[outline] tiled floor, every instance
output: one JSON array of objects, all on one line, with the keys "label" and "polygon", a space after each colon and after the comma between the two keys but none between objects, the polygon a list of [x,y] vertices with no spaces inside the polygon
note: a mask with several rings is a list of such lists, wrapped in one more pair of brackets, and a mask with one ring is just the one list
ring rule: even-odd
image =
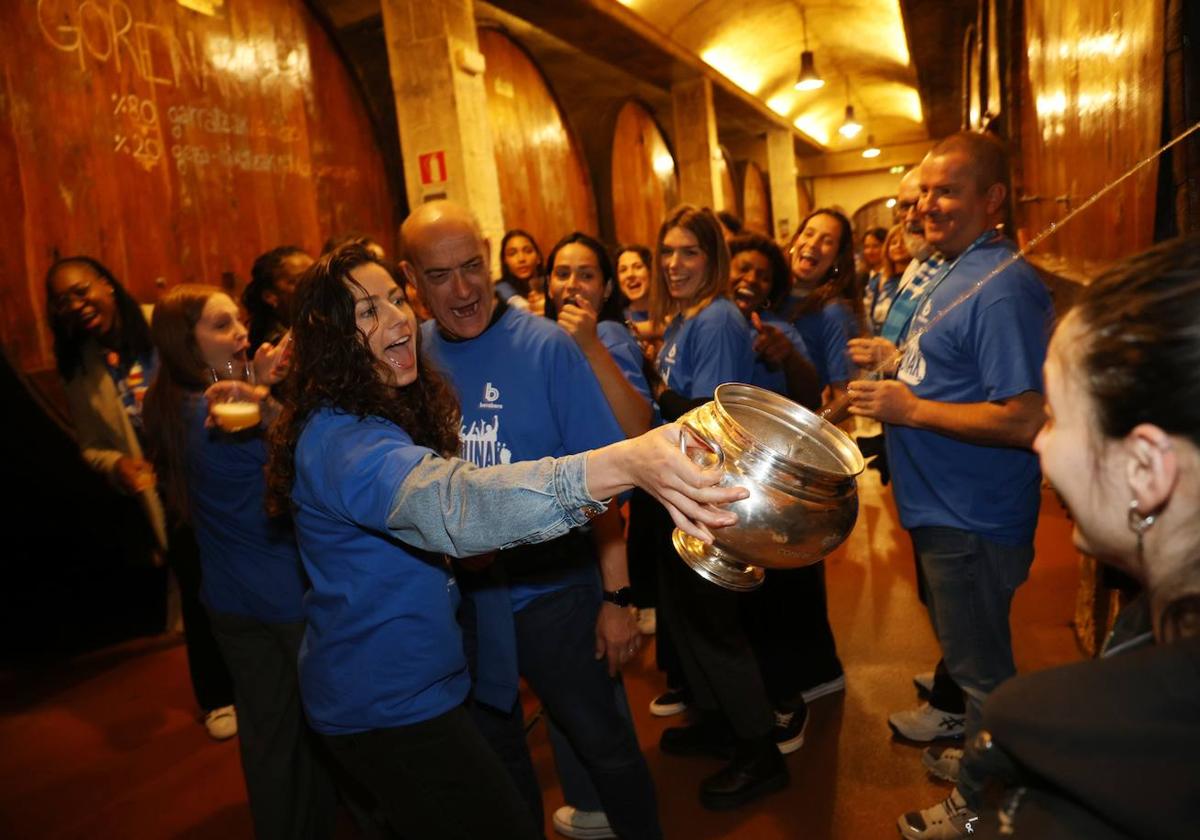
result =
[{"label": "tiled floor", "polygon": [[[182,645],[166,637],[130,643],[34,674],[6,675],[0,683],[0,838],[182,838],[232,840],[252,837],[234,742],[212,743],[194,719]],[[847,691],[814,702],[806,746],[788,758],[793,784],[785,791],[738,812],[714,814],[702,810],[695,795],[700,779],[718,766],[712,761],[664,756],[656,747],[661,730],[675,721],[650,717],[646,704],[661,688],[650,645],[626,675],[639,734],[657,784],[664,827],[668,838],[808,838],[895,838],[894,820],[902,811],[931,804],[949,789],[924,775],[916,746],[892,741],[885,720],[888,712],[917,702],[910,676],[933,667],[937,654],[926,618],[916,599],[911,551],[906,534],[898,527],[889,496],[869,471],[861,482],[861,515],[851,539],[827,561],[831,616],[847,675]],[[1043,668],[1078,658],[1070,625],[1077,577],[1068,524],[1055,498],[1045,496],[1033,574],[1016,598],[1012,621],[1018,665],[1023,671]],[[531,733],[535,762],[544,784],[547,817],[562,803],[543,727]]]}]

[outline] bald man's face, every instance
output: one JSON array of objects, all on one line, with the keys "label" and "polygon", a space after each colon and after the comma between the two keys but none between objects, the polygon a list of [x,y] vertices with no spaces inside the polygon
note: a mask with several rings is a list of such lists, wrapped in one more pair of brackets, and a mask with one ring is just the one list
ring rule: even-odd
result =
[{"label": "bald man's face", "polygon": [[409,258],[401,265],[405,272],[415,283],[427,307],[443,332],[456,339],[469,339],[479,336],[487,327],[495,310],[487,244],[472,227],[453,220],[443,220],[423,225],[411,233],[407,242]]}]

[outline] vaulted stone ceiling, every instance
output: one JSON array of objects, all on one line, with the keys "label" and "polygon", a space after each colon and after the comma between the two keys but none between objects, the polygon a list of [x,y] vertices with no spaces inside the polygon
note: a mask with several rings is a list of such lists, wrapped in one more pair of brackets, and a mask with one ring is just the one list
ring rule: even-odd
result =
[{"label": "vaulted stone ceiling", "polygon": [[[910,54],[899,0],[680,0],[622,0],[623,4],[751,94],[788,119],[825,150],[838,151],[863,146],[869,133],[879,142],[889,144],[918,141],[928,138],[915,70]],[[795,91],[807,19],[807,45],[826,84],[820,90]],[[866,127],[856,138],[846,139],[838,133],[847,104],[853,105],[858,122]]]},{"label": "vaulted stone ceiling", "polygon": [[[670,84],[706,65],[717,78],[716,102],[722,129],[741,135],[765,131],[770,125],[790,125],[798,129],[797,150],[801,155],[862,149],[871,134],[878,145],[904,144],[941,136],[959,128],[962,33],[975,16],[976,0],[492,0],[478,3],[483,19],[506,13],[536,29],[525,32],[526,38],[546,41],[546,35],[597,60],[610,62],[617,71],[666,92]],[[379,29],[380,0],[311,0],[350,46],[356,32]],[[795,91],[805,32],[825,87],[814,91]],[[608,75],[590,71],[573,78],[567,66],[558,75],[570,89],[559,91],[560,97],[587,96],[587,84],[610,84]],[[865,130],[850,140],[838,134],[848,103]]]}]

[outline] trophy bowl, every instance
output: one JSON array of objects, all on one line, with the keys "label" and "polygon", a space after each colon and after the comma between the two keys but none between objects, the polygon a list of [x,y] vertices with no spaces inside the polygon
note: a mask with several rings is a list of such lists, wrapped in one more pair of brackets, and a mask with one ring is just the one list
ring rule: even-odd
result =
[{"label": "trophy bowl", "polygon": [[851,437],[816,414],[775,393],[750,385],[728,382],[717,387],[713,400],[681,416],[681,447],[696,463],[724,471],[723,484],[748,488],[750,496],[729,506],[739,516],[738,524],[714,531],[714,544],[706,544],[676,529],[673,534],[674,549],[693,570],[713,583],[734,591],[749,591],[762,584],[765,569],[797,568],[819,562],[845,540],[856,522],[858,507],[856,477],[864,468],[863,457]]}]

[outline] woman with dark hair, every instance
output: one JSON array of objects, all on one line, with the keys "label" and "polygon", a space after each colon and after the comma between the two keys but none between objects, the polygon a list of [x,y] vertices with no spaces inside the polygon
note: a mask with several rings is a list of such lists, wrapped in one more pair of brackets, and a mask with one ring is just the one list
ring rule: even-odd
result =
[{"label": "woman with dark hair", "polygon": [[45,285],[56,359],[81,452],[88,465],[109,479],[118,491],[138,498],[153,536],[154,550],[168,562],[178,582],[191,682],[209,734],[220,741],[238,733],[232,684],[199,599],[200,567],[192,529],[167,516],[158,491],[154,468],[144,453],[143,397],[160,364],[143,309],[104,265],[89,256],[73,256],[57,260],[47,271]]},{"label": "woman with dark hair", "polygon": [[[823,563],[790,570],[772,570],[761,587],[742,598],[742,615],[771,701],[780,717],[803,721],[807,718],[807,701],[837,688],[824,685],[842,672],[829,622]],[[743,234],[730,240],[734,301],[745,316],[756,324],[752,329],[758,354],[752,384],[772,390],[815,410],[821,401],[816,372],[808,358],[804,343],[792,325],[771,310],[787,295],[791,275],[779,246],[758,234]],[[780,361],[774,370],[769,366],[772,355]]]},{"label": "woman with dark hair", "polygon": [[781,249],[772,241],[758,233],[738,234],[730,240],[732,298],[750,327],[756,356],[753,376],[750,383],[786,396],[813,410],[820,404],[820,390],[815,369],[809,360],[806,345],[795,328],[773,310],[788,296],[791,275]]},{"label": "woman with dark hair", "polygon": [[298,246],[286,245],[272,249],[256,258],[251,270],[251,281],[243,291],[242,302],[249,319],[249,351],[252,357],[264,342],[274,345],[278,344],[290,325],[291,299],[300,276],[313,262],[311,256]]},{"label": "woman with dark hair", "polygon": [[635,339],[624,325],[623,297],[616,285],[608,255],[601,243],[586,234],[576,231],[561,239],[551,250],[548,261],[550,267],[545,315],[558,323],[576,341],[597,377],[606,398],[625,434],[634,437],[649,430],[651,422],[651,406],[649,388],[642,369],[643,357]]},{"label": "woman with dark hair", "polygon": [[855,281],[852,230],[847,217],[835,210],[824,208],[814,211],[803,221],[789,247],[792,286],[790,298],[784,305],[784,316],[792,322],[802,337],[817,371],[820,385],[829,399],[844,390],[853,373],[847,350],[847,341],[858,335],[861,319],[861,299],[854,291]]},{"label": "woman with dark hair", "polygon": [[544,266],[541,251],[532,235],[521,229],[512,229],[505,233],[500,245],[501,265],[501,275],[494,288],[501,299],[510,305],[541,315],[545,304],[544,287]]},{"label": "woman with dark hair", "polygon": [[[615,281],[606,248],[594,238],[577,231],[560,239],[549,252],[546,316],[557,321],[582,349],[623,432],[630,438],[649,430],[652,418],[650,390],[643,372],[644,358],[636,340],[623,323],[623,296]],[[630,593],[631,604],[603,603],[597,626],[597,641],[603,640],[606,652],[615,652],[643,629],[638,608],[653,606],[646,600],[645,574],[656,575],[655,565],[643,561],[635,568],[627,548],[624,525],[618,511],[614,509],[593,521],[593,533],[605,590]],[[596,829],[601,825],[610,827],[599,796],[565,735],[547,718],[549,732],[566,804],[554,814],[555,826],[566,829],[567,836],[580,827]],[[617,706],[632,731],[633,723],[623,685],[616,682]],[[656,504],[641,491],[634,491],[640,501],[630,505]],[[615,675],[621,663],[610,654],[610,673]]]},{"label": "woman with dark hair", "polygon": [[678,451],[679,429],[668,428],[581,455],[479,468],[450,455],[458,450],[459,416],[449,385],[431,370],[420,370],[417,325],[396,280],[361,248],[349,246],[324,256],[310,271],[298,289],[292,363],[284,412],[274,428],[269,472],[270,510],[293,510],[302,560],[312,585],[304,603],[308,627],[300,662],[301,689],[309,720],[347,770],[373,792],[400,834],[421,838],[536,837],[540,833],[510,775],[462,707],[471,685],[456,613],[459,601],[457,583],[443,554],[465,558],[520,544],[549,540],[601,513],[604,499],[639,484],[667,503],[681,528],[707,537],[707,527],[730,524],[733,515],[709,507],[745,496],[741,491],[711,487],[717,476],[699,469]]},{"label": "woman with dark hair", "polygon": [[649,294],[653,261],[652,252],[645,245],[629,244],[617,248],[614,252],[617,279],[621,293],[626,301],[626,307],[624,313],[625,320],[636,323],[645,322],[649,316]]},{"label": "woman with dark hair", "polygon": [[[300,703],[296,663],[304,628],[302,601],[305,587],[290,521],[269,518],[264,508],[266,451],[263,433],[275,406],[267,400],[264,422],[247,430],[230,434],[209,423],[209,398],[250,386],[238,381],[213,385],[214,372],[247,366],[248,336],[233,300],[217,287],[185,284],[172,288],[155,308],[150,328],[162,363],[145,399],[146,429],[170,509],[194,527],[202,567],[201,593],[215,636],[232,677],[240,720],[239,749],[255,834],[258,838],[332,837],[337,800],[331,778],[314,753]],[[259,382],[270,386],[280,374],[276,364],[281,353],[259,352],[252,363]]]},{"label": "woman with dark hair", "polygon": [[[960,766],[959,786],[943,804],[899,818],[900,832],[907,838],[983,836],[1079,838],[1191,838],[1200,822],[1200,776],[1195,770],[1200,748],[1200,312],[1200,238],[1175,239],[1120,264],[1082,289],[1075,305],[1056,328],[1045,363],[1046,422],[1034,442],[1044,475],[1071,511],[1076,548],[1135,578],[1145,590],[1121,612],[1099,658],[1008,679],[987,697],[982,710],[982,730],[968,747]],[[981,791],[987,781],[1003,789],[998,812],[976,797],[964,801],[962,790]]]},{"label": "woman with dark hair", "polygon": [[[668,534],[660,554],[659,612],[678,650],[692,702],[700,714],[695,724],[665,730],[659,744],[664,752],[677,755],[708,754],[728,760],[727,766],[701,783],[700,800],[705,807],[720,810],[734,808],[786,786],[789,775],[780,751],[790,752],[802,744],[804,720],[793,716],[777,727],[777,719],[739,614],[741,602],[738,594],[707,581],[671,555]],[[723,382],[747,382],[753,377],[754,353],[745,320],[729,298],[729,254],[719,222],[710,209],[684,205],[669,214],[660,228],[656,251],[656,270],[651,293],[651,321],[665,327],[662,348],[659,352],[656,397],[664,417],[671,420],[712,399],[716,387]]]}]

